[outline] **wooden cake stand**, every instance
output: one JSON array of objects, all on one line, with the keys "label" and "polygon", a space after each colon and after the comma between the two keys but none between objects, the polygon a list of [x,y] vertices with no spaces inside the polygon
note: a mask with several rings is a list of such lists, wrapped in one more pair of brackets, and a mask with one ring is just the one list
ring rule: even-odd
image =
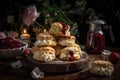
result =
[{"label": "wooden cake stand", "polygon": [[89,57],[87,53],[83,51],[82,52],[82,56],[80,60],[72,61],[64,61],[57,59],[53,61],[49,62],[40,62],[33,59],[32,54],[31,54],[27,56],[27,60],[30,62],[28,66],[31,67],[29,66],[34,67],[39,67],[41,71],[45,72],[46,73],[62,73],[73,72],[81,70],[82,71],[80,72],[85,71],[88,69],[89,65]]}]

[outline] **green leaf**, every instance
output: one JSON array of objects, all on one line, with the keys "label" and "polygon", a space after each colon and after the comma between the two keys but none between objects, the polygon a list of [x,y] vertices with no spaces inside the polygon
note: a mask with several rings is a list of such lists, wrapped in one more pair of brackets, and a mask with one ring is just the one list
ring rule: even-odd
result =
[{"label": "green leaf", "polygon": [[49,6],[46,8],[50,11],[54,11],[57,10],[53,7]]}]

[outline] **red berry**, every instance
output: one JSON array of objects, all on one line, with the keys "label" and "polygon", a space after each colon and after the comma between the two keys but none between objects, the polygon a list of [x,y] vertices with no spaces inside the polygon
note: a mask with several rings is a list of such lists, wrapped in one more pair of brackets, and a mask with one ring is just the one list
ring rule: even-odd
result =
[{"label": "red berry", "polygon": [[112,52],[109,57],[110,62],[113,62],[111,63],[116,64],[120,59],[120,55],[118,53],[114,52]]},{"label": "red berry", "polygon": [[26,49],[24,51],[25,56],[26,55],[30,54],[30,50]]}]

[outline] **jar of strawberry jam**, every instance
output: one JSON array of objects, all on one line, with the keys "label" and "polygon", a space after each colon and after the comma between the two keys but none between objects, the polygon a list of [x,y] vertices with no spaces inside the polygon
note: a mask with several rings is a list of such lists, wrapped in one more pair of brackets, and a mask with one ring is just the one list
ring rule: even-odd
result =
[{"label": "jar of strawberry jam", "polygon": [[89,30],[87,34],[86,45],[86,51],[90,53],[101,53],[101,51],[105,49],[105,37],[103,32],[101,28],[102,28],[101,25],[105,23],[101,20],[95,19],[97,20],[93,20],[89,22],[90,26],[89,25]]}]

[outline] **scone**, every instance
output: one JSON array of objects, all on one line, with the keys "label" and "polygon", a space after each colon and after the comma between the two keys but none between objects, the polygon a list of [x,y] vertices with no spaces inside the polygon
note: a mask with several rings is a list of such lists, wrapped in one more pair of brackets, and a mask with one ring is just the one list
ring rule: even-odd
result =
[{"label": "scone", "polygon": [[90,72],[96,75],[108,76],[112,76],[111,75],[114,71],[114,67],[112,63],[108,61],[100,60],[95,60],[97,61],[93,61],[91,64],[91,67]]},{"label": "scone", "polygon": [[75,37],[73,36],[63,36],[65,37],[60,37],[58,41],[58,44],[62,46],[71,46],[75,44]]},{"label": "scone", "polygon": [[34,47],[32,48],[33,58],[35,60],[45,62],[53,61],[56,57],[55,55],[55,51],[54,48],[50,47],[42,47],[36,48],[38,47]]},{"label": "scone", "polygon": [[63,22],[55,22],[51,24],[51,28],[49,30],[50,34],[52,34],[56,36],[69,36],[70,34],[70,30],[69,32],[70,26],[69,25]]},{"label": "scone", "polygon": [[50,35],[49,33],[45,31],[46,32],[40,33],[36,38],[36,42],[35,40],[34,46],[40,47],[43,46],[56,46],[57,44],[56,40],[55,40],[54,36]]},{"label": "scone", "polygon": [[64,47],[59,45],[56,46],[52,48],[54,48],[56,52],[56,56],[58,57],[60,55],[61,51]]},{"label": "scone", "polygon": [[62,60],[72,61],[81,59],[81,55],[82,55],[81,51],[82,50],[76,47],[65,47],[63,50],[62,48],[59,58]]},{"label": "scone", "polygon": [[81,49],[80,45],[79,45],[76,43],[73,44],[67,47],[76,47],[80,49]]}]

